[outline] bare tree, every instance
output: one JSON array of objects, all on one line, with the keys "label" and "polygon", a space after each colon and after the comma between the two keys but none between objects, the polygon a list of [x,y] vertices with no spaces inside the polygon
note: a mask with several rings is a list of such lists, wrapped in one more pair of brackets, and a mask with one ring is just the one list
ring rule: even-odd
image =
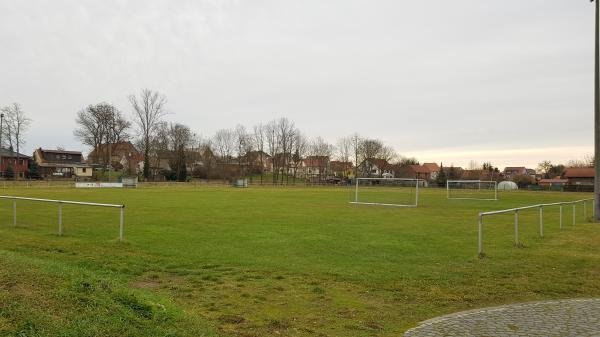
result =
[{"label": "bare tree", "polygon": [[151,148],[151,142],[158,125],[166,113],[165,106],[167,101],[165,96],[156,91],[153,91],[149,89],[143,89],[138,97],[132,94],[129,98],[134,111],[135,122],[138,128],[138,131],[141,138],[144,150],[144,165],[143,174],[145,179],[149,178],[150,167],[149,156]]},{"label": "bare tree", "polygon": [[339,161],[343,163],[342,167],[344,171],[344,177],[351,167],[350,163],[352,155],[353,141],[352,137],[344,137],[337,140],[337,156]]},{"label": "bare tree", "polygon": [[176,180],[182,182],[187,180],[187,170],[186,149],[190,146],[193,139],[191,129],[184,125],[177,123],[170,125],[168,136],[169,134],[170,149],[172,153],[172,157],[170,163],[171,168],[174,173]]},{"label": "bare tree", "polygon": [[268,154],[271,156],[272,164],[272,176],[274,185],[278,181],[278,177],[280,165],[279,152],[281,147],[277,135],[277,129],[275,121],[272,121],[264,126],[265,136],[268,150]]},{"label": "bare tree", "polygon": [[120,142],[129,139],[129,131],[131,124],[123,115],[119,110],[109,103],[98,103],[100,104],[90,105],[77,113],[76,121],[78,128],[74,130],[75,137],[85,144],[93,148],[94,155],[91,159],[97,163],[102,162],[106,168],[111,164],[112,153]]},{"label": "bare tree", "polygon": [[16,161],[14,169],[14,178],[17,179],[20,174],[19,170],[20,152],[20,147],[25,144],[24,137],[24,133],[27,131],[31,121],[26,115],[18,103],[13,103],[4,110],[7,122],[9,141],[11,145],[11,151],[13,151],[13,145],[16,146]]},{"label": "bare tree", "polygon": [[357,133],[354,133],[351,137],[350,135],[351,143],[351,147],[354,159],[355,170],[354,175],[355,173],[355,178],[359,178],[359,166],[363,160],[361,156],[362,155],[361,151],[363,140],[361,136]]},{"label": "bare tree", "polygon": [[247,155],[252,149],[252,145],[251,136],[247,133],[246,128],[242,125],[237,125],[234,131],[235,140],[236,144],[236,149],[235,149],[238,162],[238,168],[241,176],[245,176],[245,168],[247,165]]},{"label": "bare tree", "polygon": [[300,167],[301,167],[302,161],[308,151],[309,147],[309,143],[307,139],[301,132],[297,131],[295,135],[293,150],[292,161],[293,179],[294,185],[297,178],[297,173]]},{"label": "bare tree", "polygon": [[253,130],[252,139],[257,152],[258,159],[260,167],[259,169],[260,173],[260,181],[262,186],[263,181],[265,162],[265,143],[266,139],[265,132],[265,127],[261,124],[257,124],[259,125],[254,126]]},{"label": "bare tree", "polygon": [[236,147],[236,143],[235,134],[233,130],[227,129],[220,129],[214,134],[213,141],[214,149],[223,162],[228,163],[230,162]]}]

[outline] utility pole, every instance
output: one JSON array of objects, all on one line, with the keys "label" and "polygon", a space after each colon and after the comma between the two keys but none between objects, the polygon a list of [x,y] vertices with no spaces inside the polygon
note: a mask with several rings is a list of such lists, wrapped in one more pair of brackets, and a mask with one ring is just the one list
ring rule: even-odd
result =
[{"label": "utility pole", "polygon": [[[600,51],[599,47],[600,31],[600,0],[596,0],[595,31],[595,85],[594,89],[595,93],[594,107],[595,113],[595,123],[594,121],[595,128],[594,132],[595,142],[595,177],[594,181],[595,209],[594,216],[596,221],[600,220]],[[592,3],[595,0],[591,0]]]},{"label": "utility pole", "polygon": [[2,114],[4,113],[0,114],[0,150],[2,147],[2,140],[3,128],[3,124],[4,114]]}]

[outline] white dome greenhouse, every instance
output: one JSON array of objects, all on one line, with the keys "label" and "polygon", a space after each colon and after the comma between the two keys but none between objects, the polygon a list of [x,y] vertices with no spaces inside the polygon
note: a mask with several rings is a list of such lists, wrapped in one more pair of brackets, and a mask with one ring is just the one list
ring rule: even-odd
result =
[{"label": "white dome greenhouse", "polygon": [[514,182],[510,181],[503,181],[498,184],[498,190],[516,190],[518,189],[518,185]]}]

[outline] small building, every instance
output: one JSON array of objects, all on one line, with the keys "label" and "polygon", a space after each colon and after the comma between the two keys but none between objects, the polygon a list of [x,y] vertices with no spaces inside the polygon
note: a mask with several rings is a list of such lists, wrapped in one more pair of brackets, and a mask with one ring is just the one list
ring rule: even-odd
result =
[{"label": "small building", "polygon": [[595,172],[595,168],[566,168],[563,174],[563,178],[567,180],[569,185],[588,185],[593,186],[594,184]]},{"label": "small building", "polygon": [[556,178],[547,179],[543,179],[539,180],[538,185],[542,187],[549,188],[560,186],[564,186],[568,183],[569,179],[563,179],[560,177],[554,177]]},{"label": "small building", "polygon": [[93,171],[91,166],[84,162],[82,153],[78,151],[52,150],[38,148],[34,153],[34,159],[39,168],[39,175],[43,178],[47,179],[56,178],[87,178],[92,177]]},{"label": "small building", "polygon": [[[29,169],[29,164],[32,158],[23,154],[17,153],[8,149],[0,148],[0,176],[6,178],[14,178],[15,176],[18,178],[22,178],[26,177]],[[7,177],[7,171],[9,171],[9,167],[12,171],[13,177]]]}]

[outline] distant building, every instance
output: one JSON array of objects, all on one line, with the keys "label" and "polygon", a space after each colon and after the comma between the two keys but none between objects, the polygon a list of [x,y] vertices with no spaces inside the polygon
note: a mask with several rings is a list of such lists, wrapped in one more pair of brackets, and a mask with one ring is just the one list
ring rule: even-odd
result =
[{"label": "distant building", "polygon": [[354,166],[352,162],[336,161],[331,161],[330,164],[330,174],[334,176],[334,177],[345,178],[350,177],[354,175]]},{"label": "distant building", "polygon": [[114,169],[127,171],[131,174],[137,174],[143,167],[144,156],[140,153],[132,143],[128,141],[121,142],[110,144],[103,144],[92,150],[88,156],[88,163],[107,165],[109,161]]},{"label": "distant building", "polygon": [[433,180],[437,179],[438,176],[440,171],[440,166],[436,163],[425,163],[421,166],[423,166],[429,170],[430,174],[430,179]]},{"label": "distant building", "polygon": [[389,163],[386,159],[369,158],[371,159],[366,159],[358,166],[359,176],[360,177],[388,178],[392,178],[395,177],[394,166]]},{"label": "distant building", "polygon": [[539,180],[538,185],[542,187],[546,187],[549,188],[557,186],[562,186],[567,185],[569,181],[568,179],[564,179],[560,177],[554,177],[556,178],[547,179],[543,179]]},{"label": "distant building", "polygon": [[301,161],[300,174],[301,176],[311,180],[323,180],[327,177],[329,170],[330,160],[329,156],[308,156]]},{"label": "distant building", "polygon": [[568,185],[594,185],[595,172],[595,168],[566,168],[563,174],[563,178],[568,180]]},{"label": "distant building", "polygon": [[504,178],[508,180],[512,180],[515,176],[520,175],[527,175],[527,168],[525,167],[506,167],[503,172],[504,176]]},{"label": "distant building", "polygon": [[29,169],[29,162],[31,161],[31,157],[23,154],[19,154],[13,151],[6,149],[1,148],[0,151],[0,177],[6,177],[7,170],[12,169],[13,175],[17,175],[18,178],[23,178],[26,176]]},{"label": "distant building", "polygon": [[93,171],[91,166],[85,163],[82,153],[78,151],[50,150],[40,148],[34,151],[34,159],[39,168],[39,173],[42,178],[72,178],[76,177],[81,178],[88,178],[92,176]]}]

